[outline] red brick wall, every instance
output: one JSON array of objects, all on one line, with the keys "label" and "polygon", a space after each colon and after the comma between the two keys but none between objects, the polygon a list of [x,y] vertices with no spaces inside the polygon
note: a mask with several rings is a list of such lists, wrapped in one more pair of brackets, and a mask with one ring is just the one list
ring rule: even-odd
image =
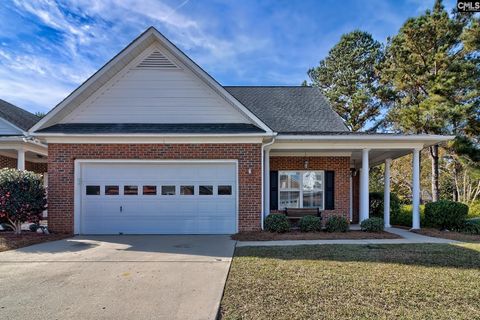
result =
[{"label": "red brick wall", "polygon": [[[312,156],[304,157],[284,156],[270,157],[270,170],[278,171],[285,170],[330,170],[335,171],[335,188],[334,193],[335,201],[334,210],[325,210],[322,214],[325,222],[328,217],[333,215],[342,216],[349,220],[349,207],[350,163],[350,157],[340,157],[336,156],[332,157],[320,157]],[[308,160],[308,167],[305,169],[305,160]]]},{"label": "red brick wall", "polygon": [[[25,164],[25,169],[29,171],[33,171],[34,172],[43,174],[43,173],[47,172],[47,163],[37,163],[26,161]],[[0,168],[6,168],[4,167],[13,168],[17,168],[17,159],[3,156],[0,156]]]},{"label": "red brick wall", "polygon": [[[48,201],[49,228],[55,232],[73,233],[74,189],[74,159],[238,159],[239,181],[239,231],[246,231],[259,230],[261,226],[261,144],[49,144],[48,153],[49,194]],[[250,167],[253,173],[247,172]]]}]

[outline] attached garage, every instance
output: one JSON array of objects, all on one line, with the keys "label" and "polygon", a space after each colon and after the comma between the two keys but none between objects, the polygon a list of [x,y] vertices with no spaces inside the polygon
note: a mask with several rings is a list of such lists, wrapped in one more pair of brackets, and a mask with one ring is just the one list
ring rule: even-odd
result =
[{"label": "attached garage", "polygon": [[201,161],[116,161],[99,161],[77,160],[75,173],[77,180],[75,211],[75,233],[84,234],[232,234],[237,232],[237,161]]}]

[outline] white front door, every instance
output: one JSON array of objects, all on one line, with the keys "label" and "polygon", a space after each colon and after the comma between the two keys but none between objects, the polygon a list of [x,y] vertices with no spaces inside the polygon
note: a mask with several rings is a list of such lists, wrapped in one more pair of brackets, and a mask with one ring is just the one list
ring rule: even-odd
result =
[{"label": "white front door", "polygon": [[81,217],[77,220],[80,225],[79,232],[84,234],[231,234],[237,231],[236,204],[236,164],[232,162],[179,162],[85,162],[80,164],[81,186]]}]

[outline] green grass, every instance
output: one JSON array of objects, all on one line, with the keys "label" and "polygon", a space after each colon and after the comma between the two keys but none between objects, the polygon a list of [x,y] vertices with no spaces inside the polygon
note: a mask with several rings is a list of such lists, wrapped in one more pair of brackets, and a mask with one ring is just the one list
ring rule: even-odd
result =
[{"label": "green grass", "polygon": [[339,245],[276,247],[257,247],[237,248],[232,264],[221,305],[222,319],[393,319],[474,319],[480,315],[480,244],[445,245],[441,244],[420,245]]}]

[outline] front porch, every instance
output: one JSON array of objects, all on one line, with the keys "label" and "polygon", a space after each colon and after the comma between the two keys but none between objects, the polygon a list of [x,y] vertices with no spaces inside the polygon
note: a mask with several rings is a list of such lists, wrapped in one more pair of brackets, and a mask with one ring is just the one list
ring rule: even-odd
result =
[{"label": "front porch", "polygon": [[[381,164],[385,164],[384,185],[384,221],[386,229],[390,227],[390,171],[392,160],[413,153],[412,168],[412,204],[413,212],[411,229],[420,229],[420,151],[424,148],[451,139],[451,137],[425,135],[405,136],[389,134],[350,134],[322,136],[279,136],[264,148],[264,219],[268,213],[282,211],[287,206],[302,207],[307,196],[307,206],[311,206],[311,194],[317,195],[318,203],[324,219],[334,215],[346,217],[351,223],[360,223],[369,218],[369,174],[371,168]],[[310,178],[313,172],[319,175],[323,174],[323,178],[318,180],[318,190],[311,187],[296,187],[302,183],[306,173]],[[333,178],[326,178],[326,172],[333,172]],[[292,177],[286,175],[293,171]]]},{"label": "front porch", "polygon": [[44,175],[47,171],[47,154],[48,156],[47,146],[38,142],[31,140],[29,140],[23,136],[4,136],[0,138],[0,168],[8,167],[9,168],[15,168],[19,170],[27,170],[36,172]]}]

